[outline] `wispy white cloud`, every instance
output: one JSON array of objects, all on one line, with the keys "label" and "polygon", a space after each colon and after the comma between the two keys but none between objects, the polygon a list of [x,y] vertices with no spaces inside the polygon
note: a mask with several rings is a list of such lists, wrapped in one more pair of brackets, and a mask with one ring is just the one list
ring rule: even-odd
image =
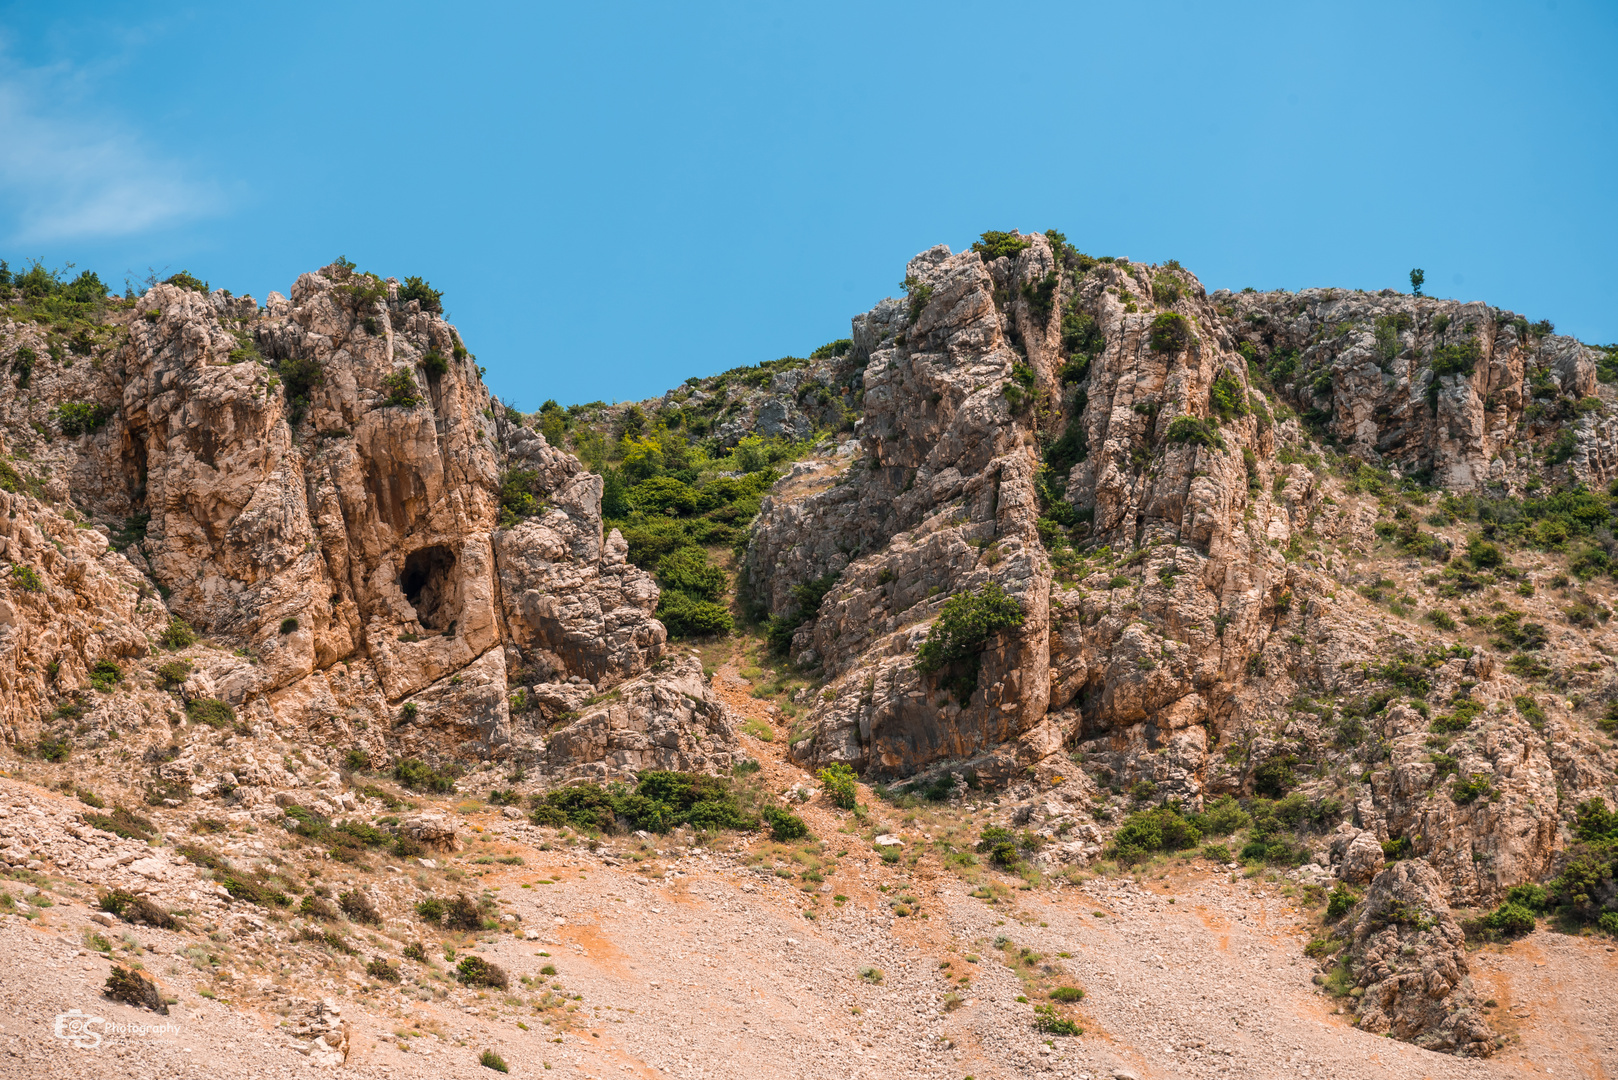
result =
[{"label": "wispy white cloud", "polygon": [[225,201],[218,185],[154,148],[141,134],[95,114],[76,90],[74,73],[61,69],[25,71],[0,56],[0,225],[13,243],[78,241],[134,235],[212,215],[224,209]]}]

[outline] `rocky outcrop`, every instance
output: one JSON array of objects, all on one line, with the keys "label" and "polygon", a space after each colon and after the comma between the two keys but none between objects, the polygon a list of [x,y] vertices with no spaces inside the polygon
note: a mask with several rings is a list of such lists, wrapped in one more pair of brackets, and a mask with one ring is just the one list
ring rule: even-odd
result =
[{"label": "rocky outcrop", "polygon": [[650,768],[704,773],[724,771],[740,759],[735,730],[727,708],[706,684],[699,659],[688,656],[660,660],[650,671],[617,687],[604,699],[585,706],[580,715],[549,735],[540,763],[556,778],[634,779],[636,773]]},{"label": "rocky outcrop", "polygon": [[1388,1033],[1428,1049],[1474,1056],[1487,1056],[1497,1047],[1495,1034],[1477,1009],[1468,972],[1463,932],[1450,914],[1439,875],[1423,861],[1401,861],[1379,874],[1356,912],[1348,961],[1357,987],[1363,992],[1358,1001],[1358,1027],[1374,1034]]},{"label": "rocky outcrop", "polygon": [[1358,456],[1457,490],[1493,486],[1520,491],[1532,473],[1525,437],[1567,425],[1573,440],[1564,458],[1575,476],[1594,486],[1618,474],[1618,422],[1580,404],[1595,394],[1599,351],[1510,312],[1481,303],[1331,289],[1310,289],[1297,293],[1216,293],[1213,298],[1242,348],[1321,433],[1352,447]]},{"label": "rocky outcrop", "polygon": [[[1045,725],[1049,677],[1047,618],[1050,569],[1034,527],[1039,515],[1031,428],[1015,414],[1004,390],[1021,358],[1008,339],[1015,322],[995,306],[996,278],[975,252],[954,255],[941,246],[917,257],[908,268],[918,298],[913,317],[894,300],[855,321],[853,360],[864,364],[865,412],[860,428],[864,453],[838,485],[797,502],[765,501],[745,565],[754,600],[774,613],[791,614],[798,604],[793,588],[833,576],[836,581],[792,643],[796,659],[821,666],[830,681],[812,715],[814,736],[793,751],[805,763],[848,762],[861,769],[902,776],[936,759],[1000,753],[1000,772],[1019,758],[1037,760],[1061,745],[1061,735]],[[992,581],[1018,600],[1026,620],[1020,629],[998,635],[982,658],[977,686],[965,702],[913,668],[913,651],[951,594],[978,591]],[[1016,267],[1000,267],[1010,282],[1042,272],[1026,252]]]},{"label": "rocky outcrop", "polygon": [[601,512],[602,478],[586,471],[577,459],[546,444],[544,435],[513,425],[505,431],[510,468],[534,472],[533,486],[542,492],[542,512],[495,534],[503,609],[516,669],[526,675],[522,682],[543,683],[578,675],[593,684],[609,686],[641,671],[660,654],[667,634],[653,616],[660,595],[653,578],[627,561],[627,545],[616,529],[604,539]]},{"label": "rocky outcrop", "polygon": [[[97,659],[143,655],[173,613],[237,654],[195,654],[183,696],[225,700],[243,717],[386,755],[497,757],[509,752],[508,668],[532,681],[581,679],[605,689],[655,661],[666,635],[653,615],[659,593],[649,577],[625,562],[622,538],[601,536],[600,479],[499,414],[457,332],[437,314],[398,298],[397,286],[338,263],[297,279],[288,298],[273,293],[262,310],[253,300],[159,284],[88,333],[93,364],[40,364],[29,373],[40,401],[84,404],[70,441],[49,441],[49,423],[68,429],[68,413],[8,403],[3,411],[9,450],[29,447],[35,472],[0,476],[8,490],[30,482],[46,497],[67,498],[112,525],[83,535],[22,494],[4,529],[11,561],[45,573],[43,589],[13,588],[0,617],[18,625],[0,641],[19,661],[0,708],[13,711],[13,741],[50,693],[79,689]],[[498,490],[503,469],[535,470],[549,485],[545,514],[500,524]],[[20,329],[8,342],[14,355],[34,339]],[[121,555],[108,552],[109,534],[122,523]]]},{"label": "rocky outcrop", "polygon": [[[156,590],[125,559],[109,550],[107,532],[70,520],[27,495],[0,492],[0,727],[6,742],[17,745],[69,729],[84,710],[72,696],[90,689],[91,669],[103,661],[117,666],[116,680],[102,679],[109,691],[120,682],[130,659],[148,655],[151,639],[165,627],[169,616]],[[53,717],[54,703],[64,699],[68,707]]]}]

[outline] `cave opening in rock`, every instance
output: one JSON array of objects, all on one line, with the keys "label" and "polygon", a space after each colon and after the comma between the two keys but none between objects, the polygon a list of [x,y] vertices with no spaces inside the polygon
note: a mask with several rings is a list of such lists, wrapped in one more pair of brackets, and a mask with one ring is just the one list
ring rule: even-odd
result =
[{"label": "cave opening in rock", "polygon": [[451,598],[453,587],[452,573],[455,563],[455,556],[451,550],[442,546],[432,546],[412,553],[407,557],[399,579],[399,585],[408,603],[415,609],[418,622],[426,629],[444,629],[454,620],[454,610]]}]

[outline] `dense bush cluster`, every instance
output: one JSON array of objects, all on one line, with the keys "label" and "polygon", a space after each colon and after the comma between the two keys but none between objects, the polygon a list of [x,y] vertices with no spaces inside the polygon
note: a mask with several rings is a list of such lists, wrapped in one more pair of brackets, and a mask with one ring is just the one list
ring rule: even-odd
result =
[{"label": "dense bush cluster", "polygon": [[95,432],[105,425],[117,413],[114,408],[105,404],[94,402],[67,402],[56,407],[55,414],[58,425],[63,435],[72,438]]},{"label": "dense bush cluster", "polygon": [[594,783],[582,783],[556,789],[535,798],[531,819],[535,824],[606,832],[643,830],[663,833],[683,824],[705,832],[726,829],[748,831],[759,829],[759,817],[744,807],[733,784],[725,778],[658,770],[641,773],[633,790],[620,782],[604,787]]},{"label": "dense bush cluster", "polygon": [[969,700],[977,686],[982,654],[995,634],[1024,625],[1025,616],[1020,603],[995,582],[988,582],[979,593],[958,593],[945,603],[917,654],[916,669],[923,674],[944,673],[943,682],[963,706]]},{"label": "dense bush cluster", "polygon": [[980,239],[972,244],[971,250],[980,254],[986,263],[1001,257],[1013,257],[1019,252],[1030,246],[1032,241],[1013,231],[1000,231],[990,230],[982,233]]}]

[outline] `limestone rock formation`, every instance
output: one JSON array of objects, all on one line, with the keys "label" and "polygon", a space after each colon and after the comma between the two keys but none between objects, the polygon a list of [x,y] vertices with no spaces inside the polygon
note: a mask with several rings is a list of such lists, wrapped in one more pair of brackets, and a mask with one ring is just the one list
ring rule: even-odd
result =
[{"label": "limestone rock formation", "polygon": [[97,663],[115,665],[116,680],[101,679],[109,688],[121,679],[129,658],[146,656],[150,638],[161,632],[169,617],[155,589],[123,558],[109,551],[107,533],[97,528],[83,528],[27,495],[0,492],[0,557],[6,566],[0,575],[0,728],[8,744],[32,743],[40,733],[38,719],[53,712],[52,698],[88,689]]},{"label": "limestone rock formation", "polygon": [[[1213,296],[1248,355],[1266,354],[1268,377],[1302,409],[1312,411],[1322,428],[1364,457],[1460,490],[1488,485],[1520,487],[1532,472],[1523,437],[1566,422],[1553,403],[1559,398],[1584,401],[1596,393],[1598,350],[1488,304],[1407,296],[1388,290],[1376,294],[1312,288],[1299,293],[1217,293]],[[1567,457],[1576,476],[1588,483],[1604,482],[1618,471],[1614,421],[1589,408],[1578,415]]]},{"label": "limestone rock formation", "polygon": [[505,620],[521,666],[537,683],[577,675],[594,684],[611,685],[640,671],[659,655],[667,634],[653,616],[660,594],[651,576],[626,561],[627,545],[616,529],[604,540],[601,514],[602,478],[586,471],[575,457],[548,446],[543,435],[515,425],[506,430],[511,468],[535,472],[535,485],[545,493],[545,511],[496,534],[496,550]]},{"label": "limestone rock formation", "polygon": [[[510,752],[509,678],[582,679],[601,690],[644,670],[659,654],[665,634],[653,615],[659,593],[649,576],[625,562],[622,538],[601,536],[600,477],[503,419],[455,329],[417,300],[399,301],[398,286],[339,263],[299,277],[288,298],[273,293],[267,304],[161,283],[84,334],[92,364],[37,364],[27,372],[35,396],[0,407],[7,450],[27,453],[33,476],[7,468],[6,491],[31,483],[38,495],[4,494],[12,510],[0,530],[13,571],[0,612],[12,656],[0,702],[14,742],[28,739],[49,695],[81,689],[97,660],[144,655],[173,614],[237,654],[197,654],[182,687],[186,699],[222,700],[242,717],[386,756],[497,757]],[[500,520],[501,473],[513,468],[541,472],[553,496],[542,516]],[[37,501],[69,496],[101,520],[125,524],[113,553],[109,527],[80,531]],[[55,352],[25,324],[9,324],[11,358]]]},{"label": "limestone rock formation", "polygon": [[1445,904],[1440,876],[1423,861],[1401,861],[1378,875],[1357,912],[1349,961],[1357,986],[1364,990],[1358,1006],[1359,1028],[1376,1034],[1389,1033],[1428,1049],[1485,1057],[1495,1049],[1495,1034],[1476,1007],[1468,970],[1463,933]]},{"label": "limestone rock formation", "polygon": [[706,684],[700,661],[691,656],[665,658],[642,676],[619,685],[603,700],[584,707],[580,716],[549,735],[542,764],[553,776],[632,780],[637,772],[653,769],[699,772],[724,771],[739,760],[733,723],[726,707]]},{"label": "limestone rock formation", "polygon": [[[794,609],[793,588],[830,575],[838,580],[818,606],[818,617],[794,639],[794,654],[820,662],[830,680],[815,713],[817,736],[795,752],[807,762],[841,761],[902,776],[933,760],[1001,753],[1003,772],[1018,755],[1036,761],[1060,746],[1061,735],[1045,723],[1050,674],[1047,617],[1050,570],[1035,529],[1038,512],[1031,433],[1002,392],[1020,359],[1008,340],[1015,326],[995,309],[996,278],[974,252],[952,255],[942,246],[917,257],[908,268],[925,300],[912,320],[891,300],[855,322],[853,358],[864,365],[865,413],[860,428],[865,456],[851,466],[843,483],[795,503],[765,503],[746,560],[756,600],[778,614]],[[1022,605],[1025,624],[995,642],[983,658],[977,688],[965,703],[915,672],[910,661],[921,634],[949,595],[977,590],[996,582]],[[1036,263],[1029,260],[1021,274],[1034,275]]]}]

